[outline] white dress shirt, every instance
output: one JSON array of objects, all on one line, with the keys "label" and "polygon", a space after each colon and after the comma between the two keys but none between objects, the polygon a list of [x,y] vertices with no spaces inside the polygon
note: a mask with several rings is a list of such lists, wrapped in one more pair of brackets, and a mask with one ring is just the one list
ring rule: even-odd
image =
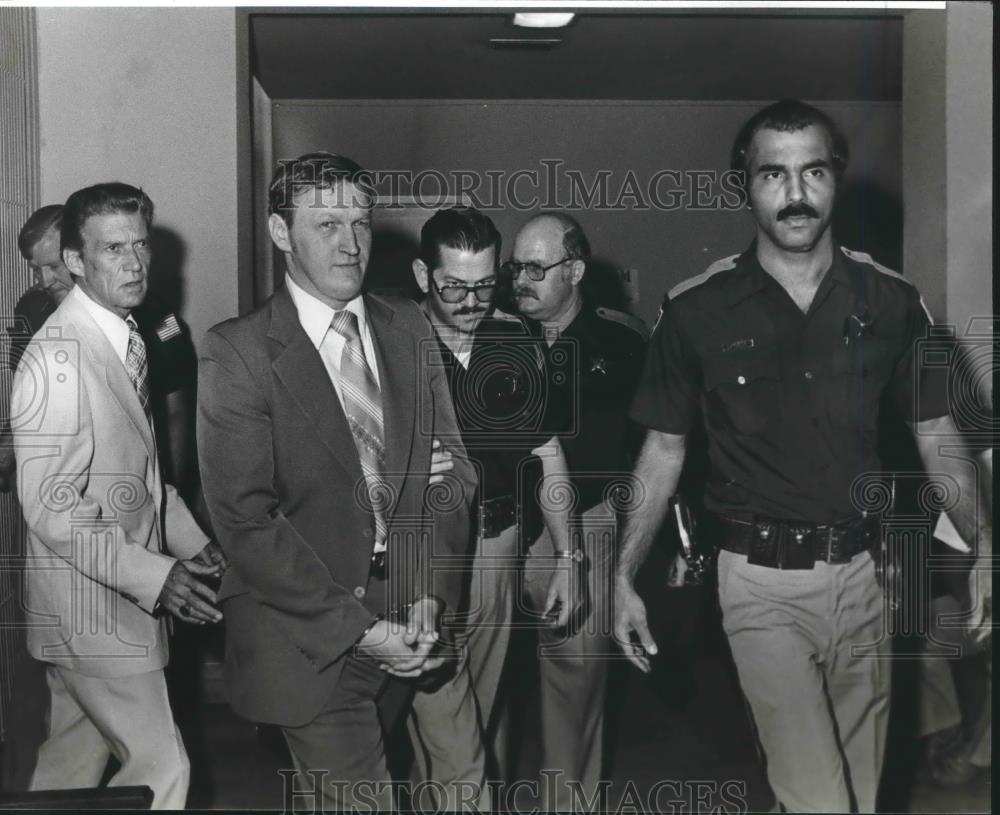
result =
[{"label": "white dress shirt", "polygon": [[90,296],[85,293],[81,286],[76,285],[71,290],[68,296],[73,297],[84,307],[97,324],[112,346],[117,356],[124,366],[127,357],[129,337],[129,324],[135,324],[135,320],[130,314],[127,319],[123,319],[110,310],[94,301]]},{"label": "white dress shirt", "polygon": [[[290,275],[286,273],[286,285],[297,311],[299,321],[310,340],[319,353],[342,406],[343,402],[339,378],[342,353],[346,342],[343,336],[331,328],[335,310],[296,284]],[[378,385],[380,381],[371,334],[362,297],[358,295],[344,307],[355,314],[366,360]]]}]

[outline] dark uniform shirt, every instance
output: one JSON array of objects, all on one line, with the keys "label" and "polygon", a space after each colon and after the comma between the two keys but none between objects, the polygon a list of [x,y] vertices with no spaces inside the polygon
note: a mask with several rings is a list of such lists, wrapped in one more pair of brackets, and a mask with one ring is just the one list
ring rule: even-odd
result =
[{"label": "dark uniform shirt", "polygon": [[10,351],[8,362],[11,371],[15,372],[25,349],[33,336],[56,309],[56,302],[45,289],[38,287],[31,287],[21,296],[14,308],[14,323],[7,329],[10,339]]},{"label": "dark uniform shirt", "polygon": [[[618,480],[630,472],[636,440],[628,418],[628,409],[641,373],[646,339],[644,325],[635,317],[608,309],[590,308],[585,305],[550,347],[543,342],[549,374],[548,397],[560,429],[559,437],[566,457],[572,483],[579,495],[575,511],[582,512],[600,503],[610,482]],[[531,327],[535,336],[541,336],[542,326],[534,322]]]},{"label": "dark uniform shirt", "polygon": [[857,495],[852,501],[852,484],[859,475],[880,469],[876,446],[880,399],[890,397],[903,418],[912,423],[948,414],[945,366],[915,365],[930,321],[916,289],[900,276],[875,264],[867,255],[838,249],[807,313],[803,314],[780,284],[760,267],[753,245],[746,253],[716,263],[705,273],[674,288],[657,324],[631,415],[638,422],[663,433],[687,435],[701,410],[708,438],[710,474],[705,501],[707,509],[741,519],[758,515],[828,524],[858,515]]},{"label": "dark uniform shirt", "polygon": [[[518,498],[525,494],[518,487],[524,478],[533,450],[554,434],[545,428],[551,421],[546,411],[544,358],[537,339],[530,336],[522,321],[514,319],[484,318],[477,327],[467,368],[462,365],[446,345],[438,339],[462,440],[470,459],[479,469],[479,497],[482,501],[508,496]],[[532,480],[537,478],[537,473],[530,467]]]}]

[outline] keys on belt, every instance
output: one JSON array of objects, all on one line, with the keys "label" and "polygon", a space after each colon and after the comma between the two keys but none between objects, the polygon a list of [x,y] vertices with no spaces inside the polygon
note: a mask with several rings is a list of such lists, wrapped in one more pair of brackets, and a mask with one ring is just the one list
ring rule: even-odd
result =
[{"label": "keys on belt", "polygon": [[876,548],[881,540],[881,521],[877,515],[862,516],[840,524],[824,525],[759,517],[750,522],[716,515],[720,528],[721,549],[747,555],[748,563],[781,569],[813,569],[817,561],[838,564],[846,563],[859,553]]}]

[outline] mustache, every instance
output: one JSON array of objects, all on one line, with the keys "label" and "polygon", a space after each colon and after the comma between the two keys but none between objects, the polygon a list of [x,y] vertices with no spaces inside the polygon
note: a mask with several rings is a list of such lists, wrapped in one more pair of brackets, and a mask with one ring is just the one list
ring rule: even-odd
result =
[{"label": "mustache", "polygon": [[796,203],[788,206],[779,211],[776,217],[777,221],[781,221],[791,217],[804,216],[816,219],[819,219],[819,213],[809,205],[805,203]]},{"label": "mustache", "polygon": [[473,306],[471,307],[463,307],[453,312],[453,316],[460,316],[480,314],[486,313],[486,308],[478,306]]}]

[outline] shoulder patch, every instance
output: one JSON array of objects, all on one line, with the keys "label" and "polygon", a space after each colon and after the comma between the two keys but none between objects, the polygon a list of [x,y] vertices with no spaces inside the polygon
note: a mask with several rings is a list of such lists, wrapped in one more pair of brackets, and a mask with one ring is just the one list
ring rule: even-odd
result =
[{"label": "shoulder patch", "polygon": [[703,284],[718,273],[734,269],[740,254],[735,254],[715,261],[702,273],[686,280],[678,284],[668,292],[667,299],[671,300],[684,292]]},{"label": "shoulder patch", "polygon": [[611,321],[629,328],[637,334],[645,341],[649,340],[650,331],[645,322],[640,318],[632,314],[603,307],[599,307],[594,310],[599,318]]},{"label": "shoulder patch", "polygon": [[[853,261],[870,267],[880,273],[901,281],[905,283],[916,291],[916,288],[912,281],[901,274],[878,263],[869,254],[859,251],[851,250],[841,245],[841,252],[848,258]],[[922,297],[917,291],[920,304],[924,311],[930,324],[934,325],[934,320]]]},{"label": "shoulder patch", "polygon": [[165,342],[173,338],[181,335],[181,330],[176,317],[173,313],[170,313],[157,325],[155,331],[160,341]]}]

